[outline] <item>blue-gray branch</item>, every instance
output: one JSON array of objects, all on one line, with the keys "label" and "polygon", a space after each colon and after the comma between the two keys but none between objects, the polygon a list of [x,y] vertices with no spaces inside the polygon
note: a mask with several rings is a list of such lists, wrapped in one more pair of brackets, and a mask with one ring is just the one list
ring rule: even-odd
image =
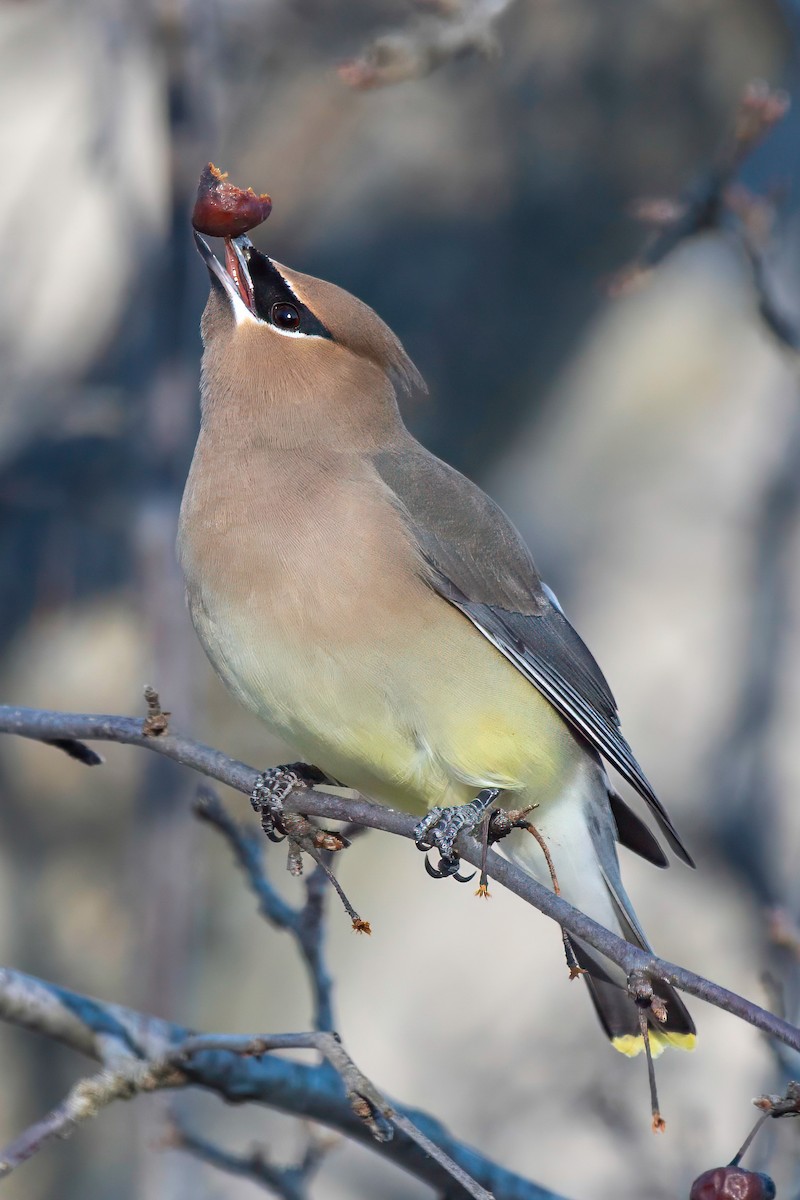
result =
[{"label": "blue-gray branch", "polygon": [[[693,972],[659,958],[624,941],[563,900],[491,849],[487,858],[488,874],[493,878],[625,970],[628,975],[642,971],[653,980],[665,979],[681,990],[698,997],[738,1017],[794,1049],[800,1051],[800,1029],[750,1001]],[[62,742],[107,741],[136,745],[164,755],[250,795],[259,773],[253,768],[189,738],[167,732],[157,737],[145,735],[142,720],[119,716],[78,714],[0,706],[0,731],[62,746]],[[413,838],[415,818],[363,799],[351,799],[314,789],[288,797],[285,807],[289,810],[359,825]],[[476,867],[481,865],[482,849],[476,839],[462,832],[456,844],[461,857]]]},{"label": "blue-gray branch", "polygon": [[[203,1050],[179,1065],[192,1084],[212,1091],[229,1102],[262,1104],[302,1118],[317,1121],[369,1147],[437,1190],[438,1196],[454,1200],[464,1195],[463,1189],[409,1137],[396,1127],[392,1140],[378,1142],[371,1136],[368,1126],[354,1113],[339,1075],[327,1064],[307,1065],[271,1054],[256,1058],[225,1050]],[[120,1056],[157,1060],[186,1042],[191,1030],[117,1005],[104,1003],[16,971],[0,968],[0,1018],[59,1040],[105,1063],[119,1061]],[[392,1107],[411,1122],[497,1200],[564,1200],[558,1195],[507,1170],[454,1138],[440,1122],[426,1113],[392,1103]]]}]

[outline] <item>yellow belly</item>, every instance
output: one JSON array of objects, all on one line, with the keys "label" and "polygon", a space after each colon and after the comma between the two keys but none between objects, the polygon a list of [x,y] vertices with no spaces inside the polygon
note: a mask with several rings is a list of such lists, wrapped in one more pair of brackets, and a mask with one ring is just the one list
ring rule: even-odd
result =
[{"label": "yellow belly", "polygon": [[360,635],[347,640],[323,636],[303,622],[256,620],[250,608],[191,605],[195,624],[211,660],[233,691],[307,760],[341,782],[387,803],[418,813],[435,804],[456,803],[472,798],[483,786],[495,786],[542,803],[558,794],[585,752],[553,708],[460,613],[421,585],[417,606],[400,621],[365,612],[354,624]]},{"label": "yellow belly", "polygon": [[[182,508],[181,554],[193,620],[210,659],[232,690],[305,758],[342,783],[410,811],[468,799],[491,784],[540,802],[558,793],[586,753],[553,708],[464,617],[421,580],[419,554],[399,514],[358,459],[328,475],[283,455],[248,467],[244,459],[235,473],[192,469]],[[239,488],[248,488],[248,505],[242,506]]]}]

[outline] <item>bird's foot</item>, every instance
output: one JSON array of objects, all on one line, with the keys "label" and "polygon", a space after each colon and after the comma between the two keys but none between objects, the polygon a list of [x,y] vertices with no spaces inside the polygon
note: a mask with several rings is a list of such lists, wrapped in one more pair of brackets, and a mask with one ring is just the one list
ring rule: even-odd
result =
[{"label": "bird's foot", "polygon": [[326,776],[318,768],[302,763],[296,763],[271,768],[259,775],[250,796],[251,805],[261,819],[262,828],[269,839],[274,842],[281,842],[290,833],[285,824],[283,803],[293,791],[300,789],[304,790],[318,783],[325,782]]},{"label": "bird's foot", "polygon": [[469,882],[474,876],[474,872],[466,877],[459,873],[460,857],[455,848],[457,837],[464,830],[474,830],[484,819],[487,812],[500,794],[500,789],[489,788],[484,790],[472,801],[463,805],[433,808],[416,826],[414,836],[417,848],[426,853],[430,850],[436,849],[440,856],[439,864],[434,867],[426,857],[425,864],[428,874],[435,878],[453,878],[460,882]]}]

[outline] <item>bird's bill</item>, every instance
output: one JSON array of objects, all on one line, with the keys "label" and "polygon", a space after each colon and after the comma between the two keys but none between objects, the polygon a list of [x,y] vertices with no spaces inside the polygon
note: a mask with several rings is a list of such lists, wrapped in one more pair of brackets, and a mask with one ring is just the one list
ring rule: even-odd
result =
[{"label": "bird's bill", "polygon": [[247,255],[255,249],[246,235],[224,239],[225,265],[216,257],[203,237],[195,231],[194,235],[196,246],[212,278],[224,291],[235,311],[239,305],[244,305],[249,315],[257,319],[252,281],[247,262]]}]

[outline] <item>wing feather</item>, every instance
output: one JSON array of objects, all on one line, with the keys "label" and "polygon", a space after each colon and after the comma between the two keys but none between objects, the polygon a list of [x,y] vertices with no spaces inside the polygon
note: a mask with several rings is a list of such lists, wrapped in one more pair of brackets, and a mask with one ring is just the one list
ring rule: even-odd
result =
[{"label": "wing feather", "polygon": [[590,651],[565,617],[551,591],[542,584],[531,557],[518,532],[499,507],[475,485],[429,453],[410,437],[402,446],[375,455],[376,470],[393,494],[415,537],[428,583],[474,625],[556,709],[643,797],[675,853],[688,865],[695,865],[622,733],[615,700],[606,680]]}]

